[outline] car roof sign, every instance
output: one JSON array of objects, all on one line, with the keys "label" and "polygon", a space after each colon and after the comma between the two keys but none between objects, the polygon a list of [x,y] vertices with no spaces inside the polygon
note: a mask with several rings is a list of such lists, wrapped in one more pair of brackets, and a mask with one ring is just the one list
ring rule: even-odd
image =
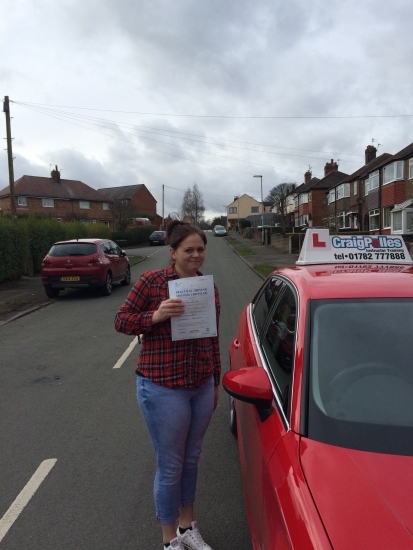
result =
[{"label": "car roof sign", "polygon": [[303,244],[296,265],[318,264],[359,263],[368,264],[372,263],[399,264],[412,264],[413,262],[402,236],[390,235],[330,235],[329,229],[313,229],[309,228],[306,232]]}]

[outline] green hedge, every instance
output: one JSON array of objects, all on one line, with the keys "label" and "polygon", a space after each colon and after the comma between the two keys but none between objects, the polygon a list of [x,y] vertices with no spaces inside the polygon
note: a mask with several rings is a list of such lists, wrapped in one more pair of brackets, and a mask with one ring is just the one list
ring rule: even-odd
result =
[{"label": "green hedge", "polygon": [[7,218],[0,218],[0,281],[20,278],[22,274],[26,272],[28,268],[29,252],[29,239],[26,228],[23,225],[17,224]]},{"label": "green hedge", "polygon": [[67,240],[79,238],[99,238],[108,239],[112,238],[112,231],[108,226],[101,224],[85,224],[78,222],[67,223],[63,224],[54,219],[36,216],[30,216],[19,219],[17,223],[3,215],[0,219],[0,281],[9,280],[19,278],[23,275],[31,275],[40,273],[42,261],[47,252],[56,241]]}]

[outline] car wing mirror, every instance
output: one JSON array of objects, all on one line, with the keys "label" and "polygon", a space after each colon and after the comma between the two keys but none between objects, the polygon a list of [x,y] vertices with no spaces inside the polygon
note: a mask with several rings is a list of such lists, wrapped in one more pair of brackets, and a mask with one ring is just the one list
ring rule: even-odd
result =
[{"label": "car wing mirror", "polygon": [[120,255],[120,256],[125,257],[126,255],[126,254],[125,250],[121,250]]},{"label": "car wing mirror", "polygon": [[239,369],[227,372],[224,376],[222,381],[225,391],[235,399],[255,405],[261,421],[265,420],[271,415],[272,411],[273,393],[271,383],[265,370],[259,367],[246,367],[248,368]]}]

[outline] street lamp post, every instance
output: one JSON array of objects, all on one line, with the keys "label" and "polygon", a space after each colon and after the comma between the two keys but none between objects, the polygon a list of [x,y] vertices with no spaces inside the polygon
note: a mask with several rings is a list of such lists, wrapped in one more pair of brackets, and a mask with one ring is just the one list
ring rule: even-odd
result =
[{"label": "street lamp post", "polygon": [[262,180],[262,175],[254,175],[253,177],[261,179],[261,196],[262,210],[261,217],[262,239],[262,244],[264,244],[264,210],[263,197]]}]

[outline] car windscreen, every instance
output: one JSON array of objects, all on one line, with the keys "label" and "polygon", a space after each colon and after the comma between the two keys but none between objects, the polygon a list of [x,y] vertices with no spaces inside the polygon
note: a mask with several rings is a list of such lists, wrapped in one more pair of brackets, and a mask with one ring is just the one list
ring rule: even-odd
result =
[{"label": "car windscreen", "polygon": [[216,225],[215,230],[224,230],[226,229],[222,226],[217,226]]},{"label": "car windscreen", "polygon": [[338,446],[375,452],[408,455],[413,455],[413,368],[412,351],[413,329],[413,299],[346,300],[312,301],[310,308],[310,325],[306,335],[309,340],[308,351],[308,413],[307,422],[308,436],[312,439]]},{"label": "car windscreen", "polygon": [[151,236],[165,236],[166,234],[166,232],[160,231],[156,231],[152,233]]},{"label": "car windscreen", "polygon": [[54,257],[73,256],[82,256],[95,254],[97,252],[95,244],[91,243],[80,243],[63,243],[54,245],[49,252],[49,255]]}]

